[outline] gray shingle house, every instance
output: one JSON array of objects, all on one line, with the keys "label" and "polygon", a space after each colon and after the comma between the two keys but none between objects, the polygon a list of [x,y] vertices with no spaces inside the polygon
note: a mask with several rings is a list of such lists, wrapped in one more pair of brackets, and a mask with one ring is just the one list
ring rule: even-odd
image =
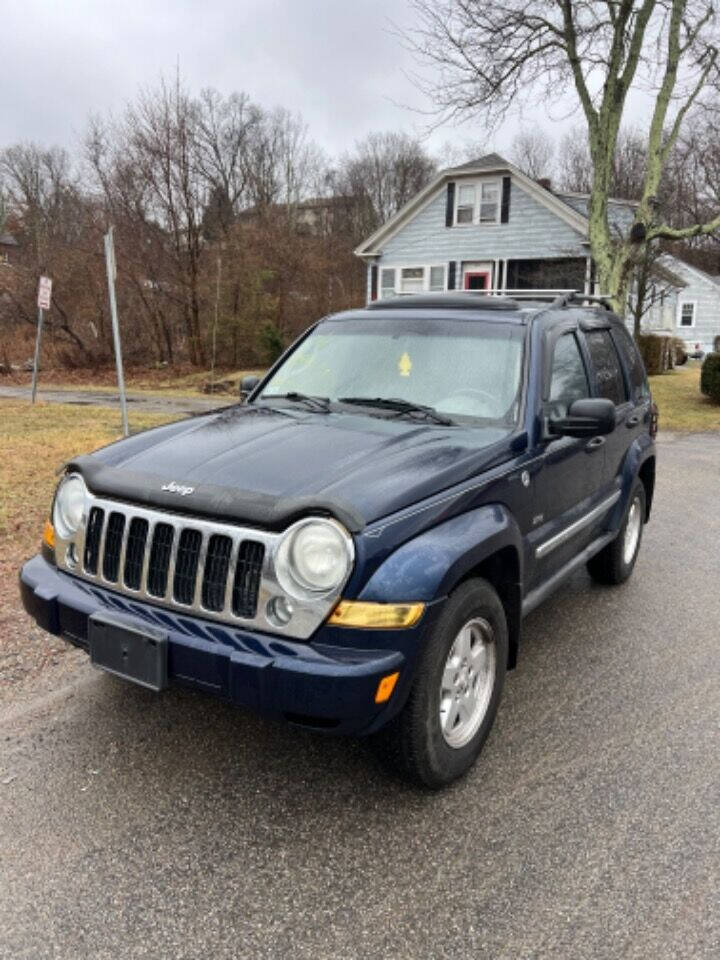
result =
[{"label": "gray shingle house", "polygon": [[669,271],[676,280],[658,287],[643,325],[648,331],[668,333],[683,339],[691,352],[700,351],[704,353],[715,349],[715,340],[720,337],[720,277],[713,276],[670,255],[664,254],[657,260],[660,270]]},{"label": "gray shingle house", "polygon": [[[549,183],[535,181],[495,153],[441,172],[403,208],[354,251],[367,265],[367,301],[416,292],[464,289],[521,297],[577,290],[599,293],[588,241],[587,195],[551,191]],[[670,330],[690,342],[694,335],[709,344],[720,331],[720,283],[670,256],[661,273],[672,278],[661,304],[653,307],[647,326],[659,330]],[[618,232],[625,233],[634,219],[634,204],[628,201],[610,200],[610,222]]]}]

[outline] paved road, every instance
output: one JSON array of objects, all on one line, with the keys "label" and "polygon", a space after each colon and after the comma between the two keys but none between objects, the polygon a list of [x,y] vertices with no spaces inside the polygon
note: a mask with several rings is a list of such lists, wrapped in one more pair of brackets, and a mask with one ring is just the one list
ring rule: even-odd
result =
[{"label": "paved road", "polygon": [[[189,397],[168,395],[137,393],[130,391],[126,397],[131,411],[138,410],[168,414],[184,414],[201,413],[236,401],[236,398],[223,394],[206,397]],[[119,396],[115,393],[109,393],[67,389],[44,389],[40,388],[38,392],[38,400],[45,403],[66,403],[77,405],[119,407]],[[0,398],[25,398],[29,400],[31,396],[31,387],[0,385]]]},{"label": "paved road", "polygon": [[504,703],[480,764],[464,782],[440,795],[421,794],[384,776],[364,746],[294,731],[185,692],[172,691],[160,698],[90,670],[80,656],[72,685],[8,707],[0,717],[0,955],[4,958],[313,958],[506,958],[639,958],[717,958],[720,954],[720,512],[719,505],[720,437],[664,440],[655,510],[632,582],[615,590],[593,586],[583,573],[528,619],[520,666],[509,678]]}]

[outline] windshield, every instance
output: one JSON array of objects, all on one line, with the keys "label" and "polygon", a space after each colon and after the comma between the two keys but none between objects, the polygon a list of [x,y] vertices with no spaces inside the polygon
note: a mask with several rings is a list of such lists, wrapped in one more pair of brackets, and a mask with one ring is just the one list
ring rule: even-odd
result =
[{"label": "windshield", "polygon": [[519,413],[524,328],[518,324],[470,320],[399,318],[388,319],[325,320],[306,338],[273,375],[262,391],[261,399],[292,393],[327,398],[332,402],[354,398],[366,399],[391,398],[426,406],[454,420],[479,420],[516,424]]}]

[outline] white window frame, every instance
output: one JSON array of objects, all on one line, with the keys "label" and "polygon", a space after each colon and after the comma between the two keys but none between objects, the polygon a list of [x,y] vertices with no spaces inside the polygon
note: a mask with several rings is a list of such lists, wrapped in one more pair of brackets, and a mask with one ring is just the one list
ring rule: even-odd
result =
[{"label": "white window frame", "polygon": [[[393,267],[379,266],[378,288],[377,295],[378,299],[388,299],[397,295],[397,268]],[[382,280],[384,272],[392,272],[393,278],[392,292],[389,296],[385,296]]]},{"label": "white window frame", "polygon": [[[406,265],[399,268],[399,295],[410,295],[416,293],[425,291],[427,282],[426,269],[424,266],[412,266]],[[420,285],[420,290],[407,291],[403,289],[405,271],[412,271],[419,272],[421,276],[414,278],[408,278],[409,282]]]},{"label": "white window frame", "polygon": [[[687,329],[692,329],[696,326],[697,316],[697,301],[693,300],[679,300],[677,305],[676,326],[680,329],[689,330]],[[682,313],[685,306],[692,306],[692,324],[682,324]]]},{"label": "white window frame", "polygon": [[[484,178],[467,182],[457,181],[456,184],[453,223],[456,227],[482,226],[483,227],[501,224],[502,208],[502,178]],[[487,220],[480,222],[480,211],[483,186],[494,185],[498,195],[496,218],[491,221]],[[458,223],[458,213],[460,193],[460,188],[473,186],[475,190],[475,196],[472,223]]]},{"label": "white window frame", "polygon": [[[378,285],[378,300],[389,299],[391,297],[412,295],[403,293],[400,289],[402,282],[402,269],[423,269],[423,279],[422,292],[430,292],[430,283],[431,269],[443,269],[443,292],[447,291],[447,273],[448,267],[447,263],[435,263],[426,264],[412,263],[395,266],[379,266]],[[383,271],[393,272],[394,281],[392,291],[389,296],[383,296],[382,275]]]},{"label": "white window frame", "polygon": [[[455,195],[454,226],[466,227],[474,225],[478,218],[478,206],[479,186],[478,182],[473,181],[469,182],[458,182],[456,188]],[[472,213],[470,222],[459,222],[458,218],[458,214],[461,207],[464,209],[471,205],[460,202],[460,196],[463,188],[473,188],[473,194]]]},{"label": "white window frame", "polygon": [[[429,292],[447,292],[447,263],[437,263],[435,264],[431,264],[426,267],[426,287]],[[434,269],[441,269],[443,276],[441,291],[433,291],[431,287],[431,271]]]}]

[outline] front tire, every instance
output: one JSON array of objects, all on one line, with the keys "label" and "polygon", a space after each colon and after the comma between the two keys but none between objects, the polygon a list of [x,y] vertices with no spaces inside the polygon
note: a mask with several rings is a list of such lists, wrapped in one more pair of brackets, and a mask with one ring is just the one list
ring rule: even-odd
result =
[{"label": "front tire", "polygon": [[626,581],[632,573],[638,556],[642,538],[643,527],[646,514],[646,498],[644,486],[641,480],[636,479],[631,491],[628,508],[622,525],[616,537],[587,563],[588,572],[595,581],[607,585],[617,585]]},{"label": "front tire", "polygon": [[386,757],[412,781],[432,789],[443,787],[465,774],[477,759],[495,719],[505,678],[508,653],[508,633],[504,608],[495,590],[486,580],[475,579],[461,584],[450,596],[423,653],[408,700],[403,710],[380,735]]}]

